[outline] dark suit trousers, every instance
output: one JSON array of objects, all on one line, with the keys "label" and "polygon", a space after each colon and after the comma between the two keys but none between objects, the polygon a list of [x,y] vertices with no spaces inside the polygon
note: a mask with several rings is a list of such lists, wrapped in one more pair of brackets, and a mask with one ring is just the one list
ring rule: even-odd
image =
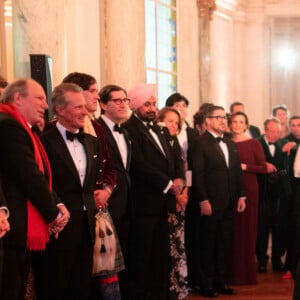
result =
[{"label": "dark suit trousers", "polygon": [[86,228],[83,231],[83,236],[81,242],[73,248],[69,249],[57,249],[51,246],[51,242],[44,253],[36,253],[33,257],[33,261],[37,298],[40,300],[72,300],[76,299],[81,300],[85,300],[89,298],[89,296],[91,285],[91,280],[93,257],[93,246],[90,239],[88,224],[86,224]]},{"label": "dark suit trousers", "polygon": [[300,299],[300,260],[298,256],[298,259],[296,269],[296,275],[294,281],[294,287],[293,300],[297,300]]},{"label": "dark suit trousers", "polygon": [[2,284],[0,292],[0,300],[24,300],[29,271],[31,263],[31,253],[25,248],[6,245],[4,243],[3,247],[4,251],[4,256],[2,278]]},{"label": "dark suit trousers", "polygon": [[228,248],[231,242],[233,231],[233,208],[229,208],[224,210],[213,211],[212,216],[201,216],[200,225],[200,245],[198,275],[198,279],[201,288],[212,288],[215,286],[220,286],[226,283],[225,276],[225,260],[228,253]]},{"label": "dark suit trousers", "polygon": [[296,242],[300,232],[297,233],[297,220],[299,219],[300,211],[300,178],[294,178],[294,183],[289,214],[288,227],[288,240],[286,257],[285,268],[292,271],[293,275],[295,275],[297,263],[297,259]]},{"label": "dark suit trousers", "polygon": [[1,238],[0,240],[0,293],[1,295],[2,279],[2,272],[4,257],[3,242]]},{"label": "dark suit trousers", "polygon": [[256,253],[257,259],[259,264],[263,265],[267,265],[268,261],[267,251],[269,238],[269,233],[272,232],[272,262],[273,266],[277,266],[281,264],[281,258],[284,254],[287,242],[286,240],[287,228],[288,221],[287,218],[287,214],[288,214],[286,205],[285,205],[287,201],[284,199],[276,199],[277,203],[272,208],[264,201],[260,201],[259,205],[258,224],[258,228],[256,248]]},{"label": "dark suit trousers", "polygon": [[199,228],[200,214],[200,209],[199,204],[190,199],[186,207],[185,216],[185,244],[187,260],[188,274],[188,283],[190,287],[194,287],[197,283],[197,273],[198,259],[199,253],[198,253],[200,245],[199,240],[199,231],[198,233]]},{"label": "dark suit trousers", "polygon": [[129,245],[129,260],[131,290],[129,300],[167,300],[169,281],[169,261],[170,257],[169,232],[167,214],[163,215],[153,216],[138,216],[133,223]]}]

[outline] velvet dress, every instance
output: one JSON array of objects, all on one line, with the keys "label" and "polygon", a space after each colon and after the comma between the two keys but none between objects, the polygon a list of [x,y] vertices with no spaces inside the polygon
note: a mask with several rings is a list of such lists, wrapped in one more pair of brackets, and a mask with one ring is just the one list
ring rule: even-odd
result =
[{"label": "velvet dress", "polygon": [[236,143],[241,163],[247,164],[247,169],[243,172],[247,199],[246,200],[246,210],[242,213],[235,213],[234,220],[233,239],[228,261],[227,274],[228,283],[235,285],[239,285],[256,284],[256,260],[255,253],[257,232],[258,214],[258,184],[256,174],[262,174],[266,172],[265,156],[261,145],[257,139],[250,139]]}]

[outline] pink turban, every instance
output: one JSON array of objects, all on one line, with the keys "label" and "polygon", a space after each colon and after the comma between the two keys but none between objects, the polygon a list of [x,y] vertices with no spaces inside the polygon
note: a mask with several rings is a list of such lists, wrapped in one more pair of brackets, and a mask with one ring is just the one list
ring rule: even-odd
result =
[{"label": "pink turban", "polygon": [[156,84],[142,84],[134,87],[128,92],[128,97],[130,100],[130,104],[129,104],[131,111],[135,111],[140,107],[147,101],[152,97],[158,98],[157,97],[156,88]]}]

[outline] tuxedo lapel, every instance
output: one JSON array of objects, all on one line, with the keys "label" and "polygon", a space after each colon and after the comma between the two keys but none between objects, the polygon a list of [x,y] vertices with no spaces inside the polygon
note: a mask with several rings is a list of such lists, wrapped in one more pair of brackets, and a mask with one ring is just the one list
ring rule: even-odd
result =
[{"label": "tuxedo lapel", "polygon": [[124,127],[123,131],[125,139],[127,146],[127,159],[126,170],[129,171],[131,160],[131,141],[129,139],[128,133],[126,129]]},{"label": "tuxedo lapel", "polygon": [[53,147],[55,152],[57,152],[57,155],[61,157],[62,160],[71,171],[78,180],[81,186],[80,178],[78,172],[71,155],[63,138],[55,126],[53,129],[54,140],[56,140],[55,147]]},{"label": "tuxedo lapel", "polygon": [[[142,132],[151,143],[161,154],[162,155],[166,158],[167,153],[164,154],[159,146],[147,128],[141,123],[140,126]],[[155,132],[160,142],[162,140],[159,133]],[[165,151],[165,147],[161,144],[161,145]]]},{"label": "tuxedo lapel", "polygon": [[262,145],[265,155],[265,157],[267,161],[271,161],[273,158],[270,152],[270,150],[264,138],[262,137],[259,139]]},{"label": "tuxedo lapel", "polygon": [[[109,146],[109,150],[110,149],[114,152],[113,154],[111,153],[112,156],[118,160],[121,166],[124,166],[122,158],[120,153],[119,148],[115,139],[111,131],[107,125],[103,120],[104,119],[100,118],[99,122],[102,126],[105,132],[107,142]],[[125,136],[126,144],[127,142],[126,138]],[[128,162],[127,160],[127,164],[128,166]],[[128,137],[127,138],[128,140]],[[128,147],[128,144],[127,145]],[[128,152],[129,154],[129,151]]]},{"label": "tuxedo lapel", "polygon": [[90,174],[92,168],[92,164],[94,160],[93,144],[92,146],[91,141],[91,140],[85,137],[83,145],[86,153],[86,163],[87,161],[86,172],[85,177],[83,185],[87,184],[86,183],[87,178],[89,178],[89,174]]},{"label": "tuxedo lapel", "polygon": [[[207,134],[207,136],[211,143],[213,148],[214,148],[218,155],[221,156],[222,160],[223,160],[225,165],[226,165],[227,168],[227,166],[224,154],[219,144],[214,136],[212,135],[207,131],[205,134]],[[227,146],[228,148],[228,145]]]},{"label": "tuxedo lapel", "polygon": [[[167,133],[164,130],[164,128],[161,130],[160,131],[158,126],[156,126],[157,130],[155,130],[155,134],[156,133],[158,137],[162,147],[165,153],[167,160],[170,156],[170,150],[169,143],[165,135]],[[165,130],[169,130],[167,129],[165,128]]]},{"label": "tuxedo lapel", "polygon": [[232,158],[233,160],[234,154],[232,153],[237,152],[239,151],[231,145],[233,144],[229,142],[228,142],[226,138],[224,140],[225,144],[226,143],[228,151],[228,166],[229,168],[232,167],[233,163]]}]

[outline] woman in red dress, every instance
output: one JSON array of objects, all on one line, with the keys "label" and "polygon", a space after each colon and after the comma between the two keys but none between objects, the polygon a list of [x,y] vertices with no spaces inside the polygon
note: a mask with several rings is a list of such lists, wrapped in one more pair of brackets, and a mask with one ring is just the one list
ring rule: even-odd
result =
[{"label": "woman in red dress", "polygon": [[241,167],[243,171],[247,200],[246,199],[247,207],[243,214],[236,213],[234,217],[234,230],[232,247],[230,252],[230,256],[228,268],[228,283],[236,285],[256,284],[256,261],[255,252],[257,232],[258,208],[258,186],[256,174],[267,172],[265,157],[262,147],[258,140],[249,138],[245,134],[248,124],[248,120],[247,115],[243,112],[236,112],[230,116],[229,125],[232,132],[232,138],[237,146],[241,163]]}]

